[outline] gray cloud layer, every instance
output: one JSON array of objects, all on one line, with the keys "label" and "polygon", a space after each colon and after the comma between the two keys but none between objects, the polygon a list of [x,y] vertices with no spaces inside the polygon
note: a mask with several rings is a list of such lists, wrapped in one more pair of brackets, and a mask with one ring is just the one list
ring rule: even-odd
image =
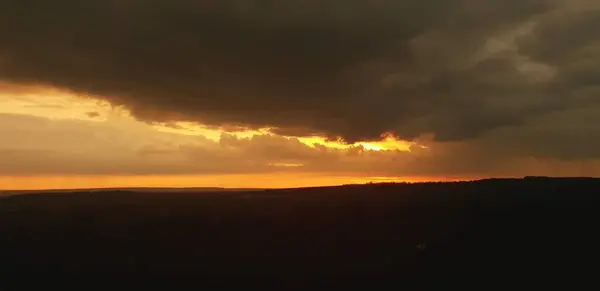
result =
[{"label": "gray cloud layer", "polygon": [[478,144],[502,151],[513,148],[518,154],[575,158],[600,155],[591,145],[581,152],[577,144],[600,145],[599,120],[593,117],[598,111],[588,112],[592,119],[583,121],[576,113],[585,108],[598,108],[600,89],[600,6],[596,0],[411,0],[247,1],[241,0],[195,1],[5,0],[0,3],[0,79],[15,83],[41,83],[97,95],[130,108],[137,118],[149,121],[191,120],[217,126],[273,127],[275,132],[290,135],[323,134],[333,138],[339,136],[349,141],[377,139],[382,132],[391,131],[403,138],[415,138],[424,134],[434,134],[437,141],[450,142],[479,138]]}]

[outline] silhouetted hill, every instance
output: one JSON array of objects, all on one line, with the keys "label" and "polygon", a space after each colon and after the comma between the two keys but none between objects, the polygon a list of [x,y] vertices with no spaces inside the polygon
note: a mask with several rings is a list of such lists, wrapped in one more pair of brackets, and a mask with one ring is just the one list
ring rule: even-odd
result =
[{"label": "silhouetted hill", "polygon": [[83,290],[115,283],[136,283],[138,287],[163,287],[173,290],[183,289],[190,284],[200,287],[232,287],[246,289],[269,286],[280,290],[303,289],[307,286],[328,285],[326,290],[355,288],[377,290],[386,287],[400,287],[404,290],[446,290],[457,287],[484,290],[500,288],[523,288],[527,290],[541,290],[548,287],[573,289],[598,287],[596,275],[600,237],[597,232],[600,215],[600,179],[582,178],[537,178],[495,179],[467,182],[441,183],[355,185],[239,192],[142,192],[138,191],[68,192],[45,195],[17,195],[0,198],[0,290],[21,290],[9,287],[43,284],[47,288],[58,282],[85,282],[78,289]]}]

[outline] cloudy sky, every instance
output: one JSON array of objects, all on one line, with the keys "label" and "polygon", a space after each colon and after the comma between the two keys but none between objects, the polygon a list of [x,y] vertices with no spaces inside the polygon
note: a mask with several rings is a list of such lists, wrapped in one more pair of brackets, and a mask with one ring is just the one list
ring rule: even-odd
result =
[{"label": "cloudy sky", "polygon": [[389,181],[449,180],[531,175],[600,176],[600,32],[600,0],[209,0],[53,0],[1,0],[0,11],[0,189],[159,186],[281,187]]}]

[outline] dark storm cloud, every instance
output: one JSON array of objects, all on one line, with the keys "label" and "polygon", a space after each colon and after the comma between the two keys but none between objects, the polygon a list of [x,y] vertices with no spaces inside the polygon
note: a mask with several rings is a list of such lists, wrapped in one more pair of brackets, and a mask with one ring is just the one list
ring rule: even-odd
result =
[{"label": "dark storm cloud", "polygon": [[[597,82],[599,48],[600,35],[595,33],[599,17],[592,1],[528,0],[403,0],[255,1],[233,0],[195,1],[5,0],[0,3],[0,78],[13,83],[41,83],[97,95],[130,108],[137,118],[152,122],[197,121],[213,126],[271,127],[275,133],[298,136],[319,133],[332,138],[340,136],[349,141],[377,139],[382,132],[391,131],[404,138],[412,138],[432,132],[441,141],[462,140],[481,136],[498,129],[523,125],[529,117],[559,110],[572,103],[573,96],[590,95],[584,88]],[[596,61],[592,65],[574,62],[582,53]],[[529,22],[535,23],[530,32],[510,37]],[[569,9],[577,11],[560,13]]]}]

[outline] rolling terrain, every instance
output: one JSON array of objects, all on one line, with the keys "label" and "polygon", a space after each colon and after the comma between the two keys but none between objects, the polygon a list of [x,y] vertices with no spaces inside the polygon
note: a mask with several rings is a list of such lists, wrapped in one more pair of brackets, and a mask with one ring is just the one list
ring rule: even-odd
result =
[{"label": "rolling terrain", "polygon": [[141,286],[162,286],[171,290],[191,284],[200,287],[274,287],[285,290],[317,285],[343,289],[358,287],[375,290],[400,286],[405,290],[447,289],[456,286],[485,290],[501,287],[568,287],[597,285],[600,205],[600,179],[528,177],[524,179],[495,179],[467,182],[443,183],[353,185],[335,187],[242,191],[151,191],[131,189],[42,193],[28,193],[0,198],[0,290],[15,290],[44,281],[46,285],[83,282],[78,288],[85,290],[104,284],[137,284]]}]

